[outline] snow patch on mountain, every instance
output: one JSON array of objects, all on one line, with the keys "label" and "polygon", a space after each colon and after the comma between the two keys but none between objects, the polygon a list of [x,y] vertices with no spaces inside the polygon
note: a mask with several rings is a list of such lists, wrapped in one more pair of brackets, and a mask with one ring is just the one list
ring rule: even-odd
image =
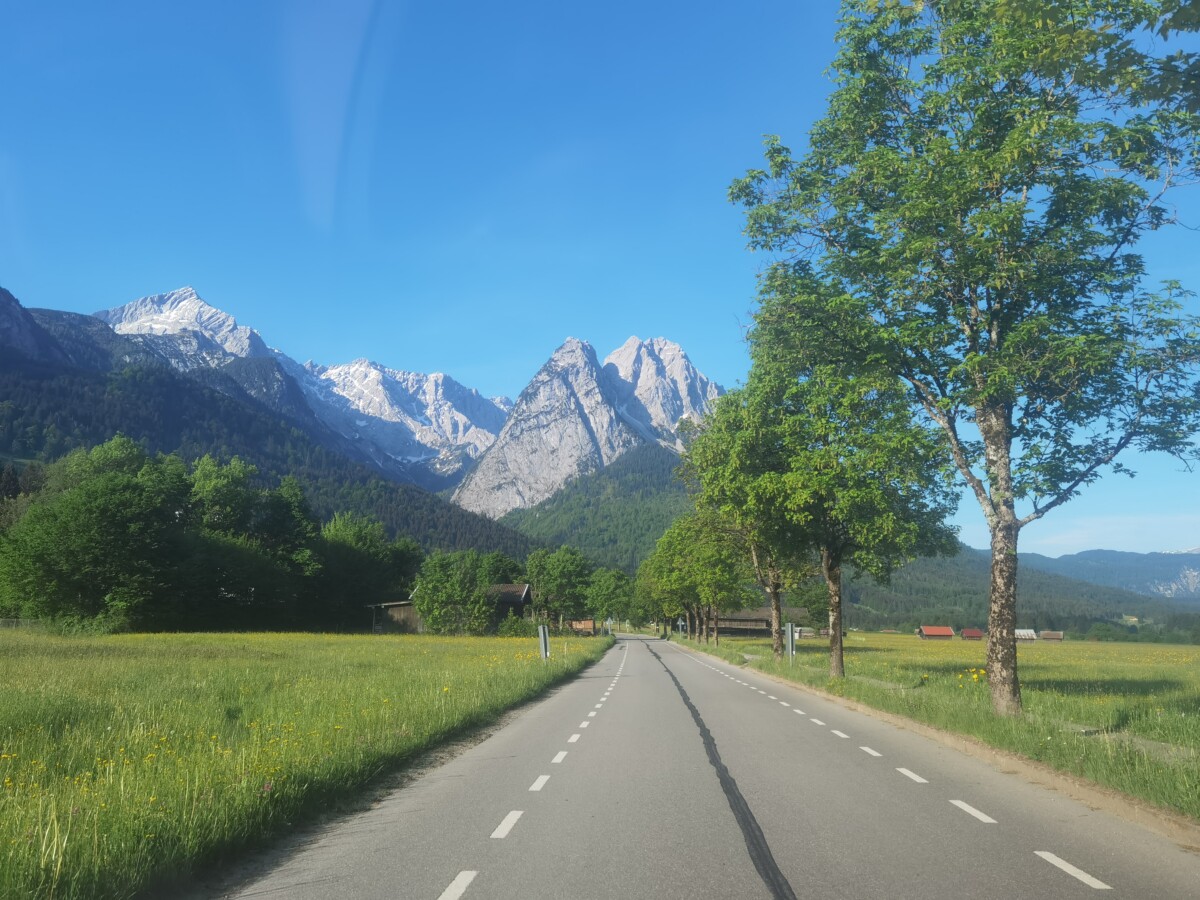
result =
[{"label": "snow patch on mountain", "polygon": [[[142,298],[125,305],[92,314],[121,334],[172,335],[197,334],[231,355],[241,357],[268,357],[273,355],[256,331],[244,326],[239,326],[234,317],[213,307],[200,298],[192,287],[185,287],[174,291]],[[209,348],[201,347],[201,352]]]}]

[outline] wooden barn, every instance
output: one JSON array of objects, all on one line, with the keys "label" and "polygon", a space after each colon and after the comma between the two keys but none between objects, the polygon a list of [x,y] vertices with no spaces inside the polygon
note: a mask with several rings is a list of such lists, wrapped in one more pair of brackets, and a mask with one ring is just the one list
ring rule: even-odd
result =
[{"label": "wooden barn", "polygon": [[1019,628],[1015,630],[1015,639],[1019,642],[1031,642],[1037,640],[1037,634],[1035,630],[1031,629],[1023,629]]},{"label": "wooden barn", "polygon": [[922,625],[917,631],[918,636],[924,640],[930,639],[937,640],[949,640],[955,638],[955,633],[952,627],[948,626],[932,626]]},{"label": "wooden barn", "polygon": [[963,628],[960,633],[960,638],[963,640],[979,641],[983,639],[984,633],[982,629],[976,628]]},{"label": "wooden barn", "polygon": [[1039,639],[1043,641],[1058,642],[1062,642],[1064,639],[1064,633],[1061,631],[1054,631],[1044,630],[1039,633]]}]

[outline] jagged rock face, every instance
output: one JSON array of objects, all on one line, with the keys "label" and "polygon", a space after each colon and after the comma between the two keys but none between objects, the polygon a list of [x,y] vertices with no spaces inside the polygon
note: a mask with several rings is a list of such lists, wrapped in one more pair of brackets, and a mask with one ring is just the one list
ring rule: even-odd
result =
[{"label": "jagged rock face", "polygon": [[11,293],[0,287],[0,347],[6,353],[14,353],[29,360],[43,362],[67,362],[65,354]]},{"label": "jagged rock face", "polygon": [[120,307],[94,313],[96,317],[107,323],[119,334],[181,335],[194,334],[201,353],[210,352],[213,344],[231,355],[239,357],[270,357],[272,353],[256,332],[247,327],[239,326],[233,317],[211,306],[201,299],[190,286],[181,289],[140,299]]},{"label": "jagged rock face", "polygon": [[700,420],[723,391],[720,387],[698,372],[679,345],[661,338],[642,341],[632,336],[625,344],[606,358],[604,369],[613,389],[619,413],[646,437],[677,450],[681,450],[678,434],[679,423],[685,419]]},{"label": "jagged rock face", "polygon": [[314,407],[326,422],[345,435],[374,443],[392,458],[406,462],[427,462],[441,475],[454,475],[468,462],[478,457],[495,441],[509,411],[503,401],[490,400],[441,373],[429,375],[393,370],[361,358],[348,364],[325,367],[307,365],[303,384],[314,396]]},{"label": "jagged rock face", "polygon": [[602,369],[590,344],[571,338],[553,355],[520,396],[501,433],[457,490],[453,500],[466,509],[496,518],[515,508],[527,508],[549,498],[574,477],[603,468],[629,449],[649,440],[675,448],[679,418],[686,415],[705,415],[710,397],[720,390],[698,374],[678,346],[661,339],[643,342],[633,338],[611,356]]}]

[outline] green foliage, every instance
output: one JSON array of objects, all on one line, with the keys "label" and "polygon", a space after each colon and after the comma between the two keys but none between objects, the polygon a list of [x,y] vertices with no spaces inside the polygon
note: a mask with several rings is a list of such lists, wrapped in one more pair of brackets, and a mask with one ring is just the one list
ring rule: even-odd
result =
[{"label": "green foliage", "polygon": [[415,608],[422,618],[426,631],[435,634],[482,634],[494,631],[498,623],[497,607],[488,596],[488,590],[492,583],[489,578],[489,566],[475,550],[452,552],[435,552],[425,559],[420,569],[413,594]]},{"label": "green foliage", "polygon": [[[320,438],[332,445],[336,439],[314,424],[281,417],[256,404],[206,386],[162,366],[144,364],[98,371],[37,365],[0,354],[0,460],[50,462],[75,449],[87,449],[103,443],[118,433],[133,436],[148,452],[174,454],[189,462],[208,456],[225,461],[237,457],[265,483],[294,475],[320,520],[343,510],[380,520],[391,535],[407,535],[427,549],[499,551],[521,559],[538,543],[489,519],[466,512],[415,486],[395,483],[321,445]],[[16,518],[24,501],[19,497],[9,502],[0,497],[0,529]],[[38,464],[25,464],[20,479],[36,479]],[[37,491],[36,484],[22,487],[22,495]]]},{"label": "green foliage", "polygon": [[642,560],[653,551],[655,541],[676,518],[690,508],[683,486],[673,474],[679,460],[674,453],[657,445],[645,445],[629,451],[600,471],[579,477],[543,503],[529,509],[513,510],[502,518],[501,522],[542,543],[553,546],[569,543],[600,564],[633,574]]},{"label": "green foliage", "polygon": [[81,623],[94,630],[147,630],[269,628],[352,629],[366,627],[365,604],[392,599],[405,590],[421,557],[412,540],[388,541],[382,523],[351,514],[336,515],[322,532],[297,481],[285,478],[274,488],[260,484],[255,469],[236,458],[225,465],[205,456],[191,470],[177,455],[152,457],[130,439],[119,436],[88,451],[76,451],[48,468],[37,492],[18,496],[11,525],[0,536],[0,612],[62,624]]},{"label": "green foliage", "polygon": [[1020,529],[1068,500],[1108,469],[1123,470],[1117,456],[1129,448],[1193,454],[1192,436],[1200,422],[1200,323],[1182,312],[1184,293],[1176,284],[1148,291],[1144,262],[1133,243],[1172,220],[1165,196],[1194,177],[1200,157],[1193,52],[1157,57],[1135,38],[1147,29],[1165,35],[1199,27],[1178,2],[1095,0],[982,0],[970,3],[903,3],[845,0],[828,114],[811,129],[809,153],[797,160],[777,138],[767,140],[767,166],[734,183],[730,196],[746,208],[750,245],[780,254],[763,278],[763,296],[784,302],[793,338],[814,362],[889,372],[907,384],[911,402],[935,424],[990,526],[994,569],[988,669],[997,710],[1014,713],[1021,706],[1013,629],[1016,613],[1015,553]]},{"label": "green foliage", "polygon": [[655,620],[671,620],[681,614],[711,618],[715,612],[734,610],[761,601],[762,594],[754,585],[754,576],[742,535],[731,523],[710,512],[697,512],[679,518],[658,540],[655,551],[639,568],[636,591],[643,608]]},{"label": "green foliage", "polygon": [[573,547],[565,545],[552,552],[544,549],[535,550],[526,560],[526,570],[532,592],[535,618],[556,618],[560,627],[564,621],[580,618],[584,612],[590,580],[595,567],[581,552]]}]

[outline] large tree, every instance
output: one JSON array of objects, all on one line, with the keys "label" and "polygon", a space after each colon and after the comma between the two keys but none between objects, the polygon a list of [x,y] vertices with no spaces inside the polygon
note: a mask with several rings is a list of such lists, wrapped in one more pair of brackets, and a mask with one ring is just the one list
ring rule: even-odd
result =
[{"label": "large tree", "polygon": [[[1200,353],[1195,319],[1183,314],[1178,286],[1147,290],[1137,240],[1173,220],[1168,194],[1197,175],[1196,55],[1174,51],[1163,41],[1200,25],[1193,4],[1164,0],[845,0],[827,115],[811,130],[809,152],[797,160],[777,138],[767,140],[767,166],[734,183],[730,196],[747,208],[750,244],[779,254],[763,278],[763,295],[791,297],[797,336],[818,359],[885,369],[906,381],[912,402],[937,425],[991,532],[992,563],[987,668],[996,712],[1015,715],[1021,706],[1015,644],[1017,543],[1020,531],[1100,477],[1129,448],[1185,454],[1200,418],[1196,366]],[[825,290],[804,289],[814,278]]]},{"label": "large tree", "polygon": [[771,626],[774,656],[779,659],[783,655],[782,594],[816,572],[816,555],[787,510],[787,495],[781,477],[788,467],[785,443],[778,439],[773,410],[757,401],[755,393],[748,387],[724,394],[701,424],[685,429],[687,446],[680,469],[698,507],[715,512],[728,526],[738,531],[749,558],[756,582],[766,593],[771,610]]}]

